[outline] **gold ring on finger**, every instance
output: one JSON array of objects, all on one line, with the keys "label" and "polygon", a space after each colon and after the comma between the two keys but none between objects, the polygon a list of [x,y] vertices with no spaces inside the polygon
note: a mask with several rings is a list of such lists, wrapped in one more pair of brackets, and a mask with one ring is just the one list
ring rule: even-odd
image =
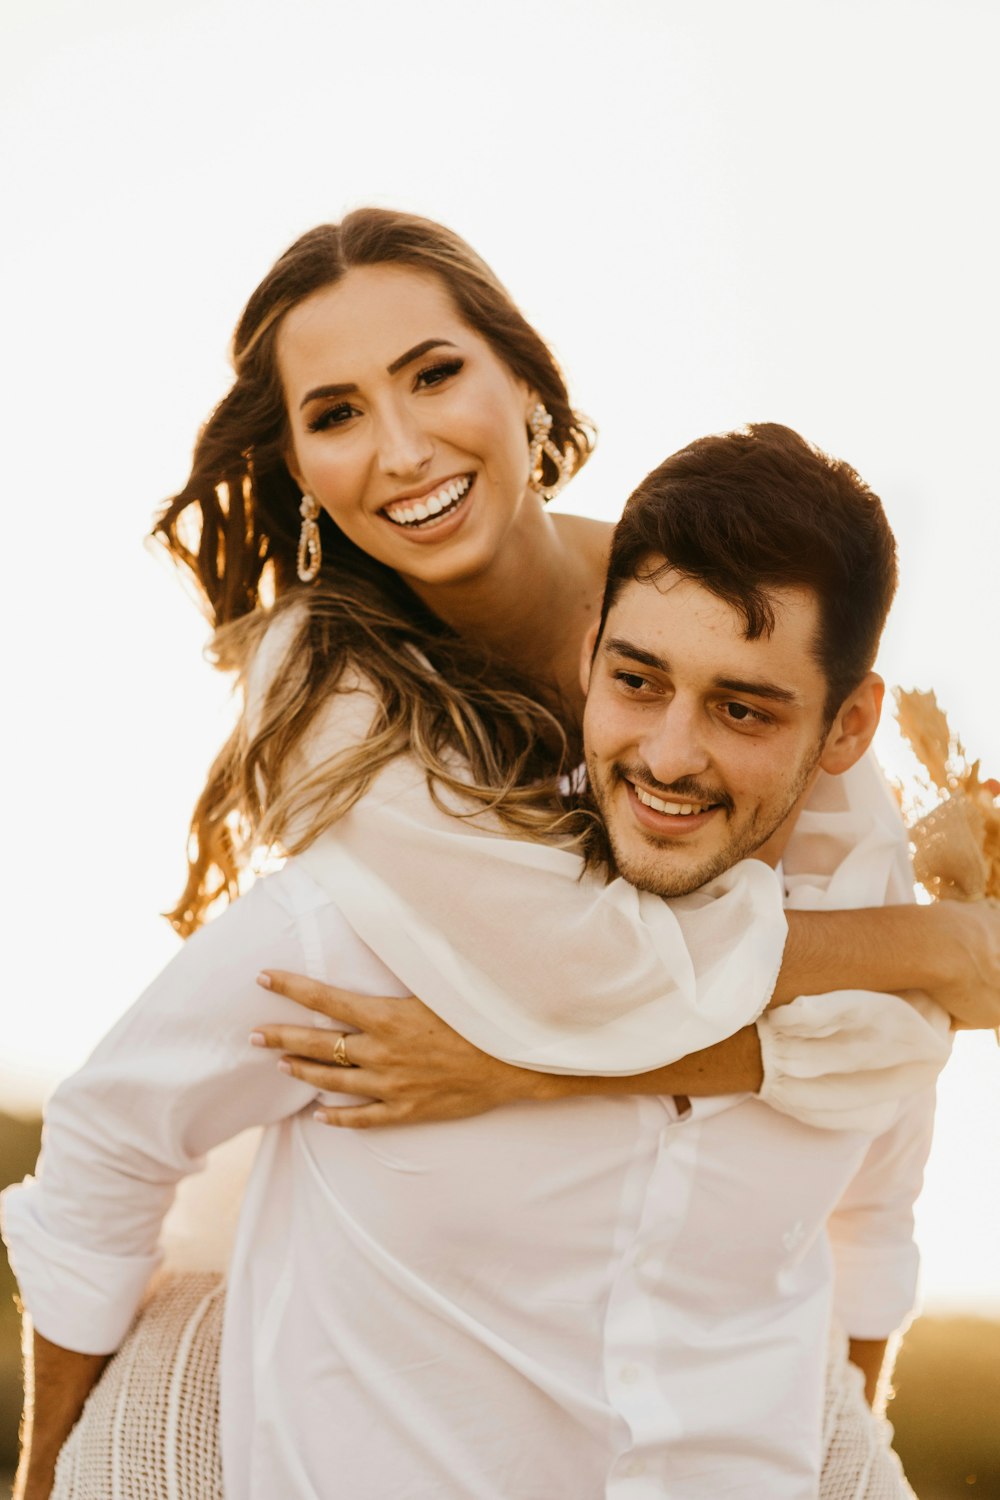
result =
[{"label": "gold ring on finger", "polygon": [[337,1036],[333,1049],[332,1058],[334,1064],[341,1067],[351,1067],[355,1066],[348,1057],[346,1046],[346,1034],[340,1032]]}]

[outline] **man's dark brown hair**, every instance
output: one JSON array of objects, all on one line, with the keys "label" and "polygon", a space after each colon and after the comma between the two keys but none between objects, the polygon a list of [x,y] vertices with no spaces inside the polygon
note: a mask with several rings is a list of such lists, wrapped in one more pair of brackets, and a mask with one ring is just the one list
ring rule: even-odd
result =
[{"label": "man's dark brown hair", "polygon": [[814,651],[827,683],[826,713],[829,721],[872,666],[897,583],[896,544],[880,501],[850,466],[819,451],[786,426],[757,423],[737,432],[701,438],[672,456],[646,477],[629,499],[614,534],[601,618],[601,633],[609,610],[626,582],[655,577],[660,569],[645,566],[653,559],[666,558],[668,567],[698,582],[740,612],[749,641],[771,633],[775,620],[771,590],[793,587],[812,589],[819,598],[820,625]]}]

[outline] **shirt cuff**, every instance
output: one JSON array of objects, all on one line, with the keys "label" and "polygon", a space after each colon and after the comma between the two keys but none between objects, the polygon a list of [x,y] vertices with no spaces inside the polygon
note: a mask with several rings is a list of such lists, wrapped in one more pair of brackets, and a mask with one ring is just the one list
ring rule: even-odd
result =
[{"label": "shirt cuff", "polygon": [[886,1247],[834,1245],[836,1276],[834,1302],[834,1313],[837,1321],[853,1339],[879,1340],[888,1338],[907,1322],[916,1305],[919,1254],[912,1240],[898,1246]]},{"label": "shirt cuff", "polygon": [[804,996],[768,1011],[757,1021],[765,1077],[759,1096],[772,1107],[807,1124],[823,1129],[854,1130],[875,1136],[890,1127],[903,1100],[931,1085],[950,1055],[951,1037],[948,1015],[922,995],[910,999],[859,991],[842,991],[820,996]]},{"label": "shirt cuff", "polygon": [[145,1256],[110,1256],[56,1238],[41,1223],[37,1203],[41,1188],[32,1178],[5,1191],[2,1197],[3,1233],[24,1306],[37,1332],[50,1342],[82,1354],[105,1355],[118,1349],[134,1318],[150,1280],[162,1258],[159,1251]]}]

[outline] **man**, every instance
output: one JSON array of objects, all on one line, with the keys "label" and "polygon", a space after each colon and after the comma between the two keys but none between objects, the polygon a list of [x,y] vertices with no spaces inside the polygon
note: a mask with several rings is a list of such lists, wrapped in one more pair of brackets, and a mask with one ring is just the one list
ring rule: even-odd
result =
[{"label": "man", "polygon": [[[315,1091],[286,1078],[252,1099],[261,1072],[237,1055],[226,1006],[241,1019],[246,999],[230,971],[286,955],[287,967],[326,968],[359,989],[392,988],[392,977],[360,946],[325,898],[322,850],[262,885],[190,945],[52,1112],[43,1200],[8,1213],[30,1311],[70,1349],[115,1347],[155,1261],[155,1231],[171,1184],[213,1142],[254,1119],[275,1123],[251,1186],[231,1279],[224,1413],[228,1494],[399,1496],[767,1495],[772,1500],[815,1494],[819,1464],[819,1400],[832,1277],[823,1226],[845,1191],[842,1299],[861,1358],[876,1366],[879,1344],[910,1307],[913,1264],[909,1213],[929,1135],[929,1100],[918,1093],[875,1143],[858,1132],[817,1132],[750,1099],[690,1106],[655,1097],[580,1098],[553,1112],[529,1105],[438,1129],[334,1136],[302,1114]],[[819,773],[845,774],[864,752],[878,719],[882,685],[869,671],[894,584],[893,543],[879,505],[847,468],[834,465],[782,428],[698,443],[657,470],[635,496],[616,539],[587,706],[588,770],[617,868],[654,891],[692,894],[749,853],[777,862],[803,798]],[[883,899],[895,872],[897,842],[874,829],[862,866],[850,873],[864,901]],[[306,965],[287,934],[310,924],[322,963]],[[659,524],[687,484],[693,504],[676,535]],[[180,1053],[183,1090],[156,1062]],[[110,1242],[101,1240],[95,1217],[115,1224]],[[821,837],[836,839],[836,803]],[[274,892],[291,925],[271,913]]]}]

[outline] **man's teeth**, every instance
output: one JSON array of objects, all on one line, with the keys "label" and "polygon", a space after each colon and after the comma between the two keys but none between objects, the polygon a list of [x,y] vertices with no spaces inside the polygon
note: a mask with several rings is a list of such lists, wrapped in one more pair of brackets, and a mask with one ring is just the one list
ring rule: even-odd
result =
[{"label": "man's teeth", "polygon": [[713,804],[696,805],[667,802],[634,785],[633,789],[639,801],[650,808],[665,814],[684,816],[694,815],[708,810]]},{"label": "man's teeth", "polygon": [[472,482],[471,477],[464,477],[443,486],[433,493],[418,500],[406,501],[385,509],[386,517],[395,524],[405,526],[418,524],[449,511],[467,494]]}]

